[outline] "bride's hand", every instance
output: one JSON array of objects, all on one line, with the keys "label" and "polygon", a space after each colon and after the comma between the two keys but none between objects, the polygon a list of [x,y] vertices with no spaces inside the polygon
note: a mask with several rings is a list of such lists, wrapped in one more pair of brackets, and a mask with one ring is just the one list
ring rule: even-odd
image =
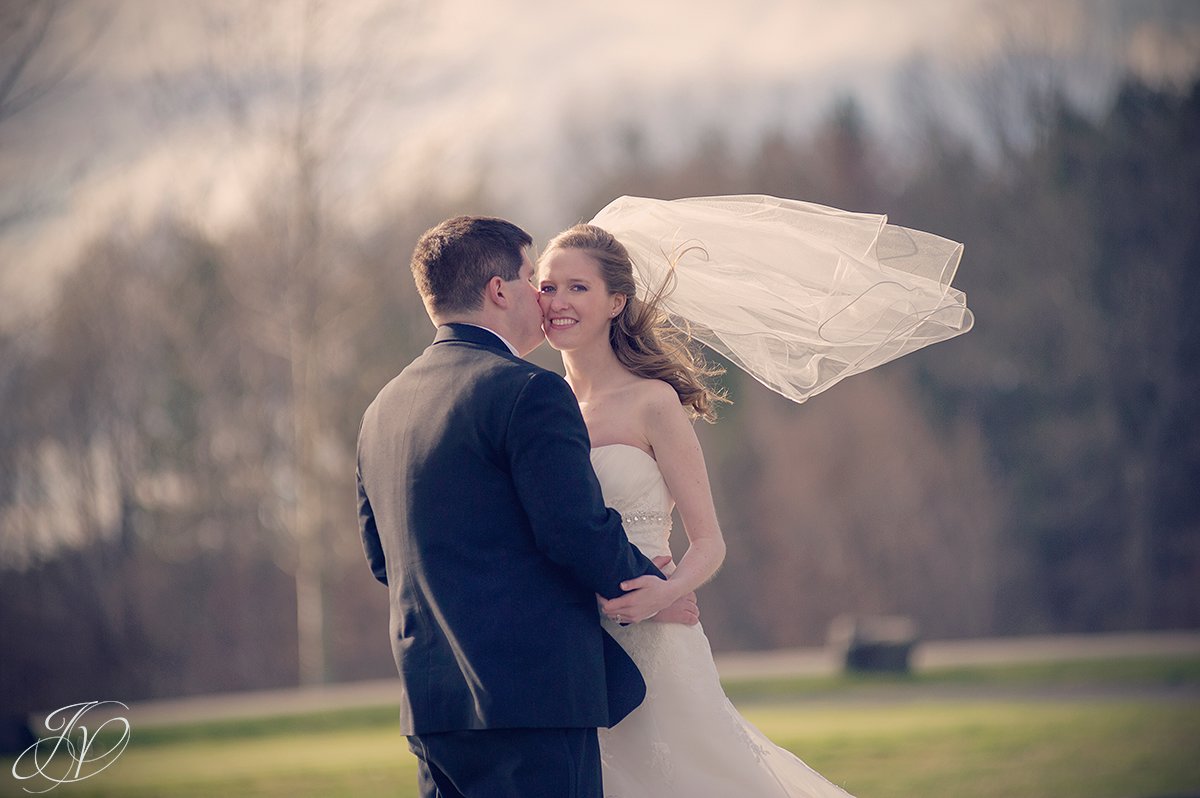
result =
[{"label": "bride's hand", "polygon": [[653,563],[665,576],[669,578],[675,569],[675,564],[671,555],[661,555],[651,559]]},{"label": "bride's hand", "polygon": [[700,615],[695,593],[692,592],[679,599],[647,620],[659,623],[672,623],[690,626],[698,624],[700,619]]},{"label": "bride's hand", "polygon": [[[680,598],[647,620],[659,623],[672,623],[691,626],[699,623],[700,615],[695,592],[693,591]],[[652,562],[668,579],[675,570],[675,564],[669,554],[652,558]]]}]

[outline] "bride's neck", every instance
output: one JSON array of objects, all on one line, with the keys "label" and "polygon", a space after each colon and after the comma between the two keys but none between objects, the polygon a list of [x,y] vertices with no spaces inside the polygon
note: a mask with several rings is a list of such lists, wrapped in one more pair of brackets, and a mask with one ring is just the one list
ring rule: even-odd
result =
[{"label": "bride's neck", "polygon": [[567,379],[579,401],[585,402],[595,393],[613,384],[626,374],[626,370],[617,359],[606,338],[595,346],[562,352]]}]

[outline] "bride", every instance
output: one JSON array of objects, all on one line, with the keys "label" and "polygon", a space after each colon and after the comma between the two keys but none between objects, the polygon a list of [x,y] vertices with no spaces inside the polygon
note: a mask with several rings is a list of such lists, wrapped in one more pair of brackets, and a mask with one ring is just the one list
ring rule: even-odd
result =
[{"label": "bride", "polygon": [[[709,302],[689,307],[665,287],[671,279],[685,302],[696,298],[691,273],[684,273],[686,255],[722,253],[721,216],[749,213],[760,221],[765,208],[821,215],[833,209],[756,197],[664,202],[623,197],[594,219],[627,230],[629,240],[644,241],[637,273],[642,279],[641,297],[630,252],[609,230],[592,224],[578,225],[556,236],[539,259],[537,274],[546,339],[563,357],[566,376],[578,400],[592,443],[592,459],[607,504],[621,512],[628,537],[648,558],[667,556],[672,509],[678,509],[689,545],[667,583],[647,576],[621,586],[631,591],[650,579],[681,597],[709,580],[726,555],[701,448],[691,425],[695,419],[715,420],[715,405],[726,400],[704,382],[714,374],[687,344],[689,335],[705,341],[770,386],[800,401],[844,377],[971,326],[969,314],[944,278],[935,301],[913,306],[914,287],[929,288],[910,274],[897,282],[907,294],[907,323],[898,323],[896,293],[865,273],[897,278],[903,272],[872,262],[856,249],[834,253],[842,267],[820,275],[820,257],[809,257],[798,267],[808,284],[802,298],[812,317],[789,310],[789,321],[772,320],[768,307],[778,301],[779,290],[744,293],[746,280],[766,274],[786,293],[789,285],[759,262],[754,275],[739,272],[747,260],[727,257],[701,266],[707,278],[718,272],[730,280],[723,288],[708,286]],[[707,639],[699,624],[641,623],[634,594],[601,603],[604,626],[636,662],[648,686],[645,701],[617,726],[599,733],[605,798],[767,796],[842,797],[849,795],[775,744],[739,715],[723,693]],[[759,323],[768,323],[776,351],[747,345],[719,317],[741,301]],[[828,252],[833,238],[824,231],[791,239],[791,246]],[[842,218],[875,226],[875,250],[893,227],[877,218],[844,213]],[[930,325],[944,327],[948,305],[958,329],[930,336]],[[700,239],[687,237],[682,220],[699,223]],[[847,302],[841,286],[863,280]],[[665,275],[654,292],[649,283],[656,268]],[[840,317],[841,332],[833,334],[828,320]],[[746,227],[735,220],[730,228],[744,238]],[[797,263],[785,264],[795,285]],[[846,270],[846,258],[864,267]]]}]

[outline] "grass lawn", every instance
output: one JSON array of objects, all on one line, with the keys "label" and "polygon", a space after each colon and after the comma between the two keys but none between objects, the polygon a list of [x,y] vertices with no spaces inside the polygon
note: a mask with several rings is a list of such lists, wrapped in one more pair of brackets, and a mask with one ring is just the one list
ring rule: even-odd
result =
[{"label": "grass lawn", "polygon": [[927,702],[886,706],[873,705],[823,706],[788,705],[749,709],[745,714],[776,742],[799,754],[808,764],[861,798],[1146,798],[1150,796],[1200,794],[1200,762],[1196,761],[1200,732],[1200,706],[1177,706],[1164,703],[1111,701],[1091,703],[1039,700],[995,702]]},{"label": "grass lawn", "polygon": [[[1200,794],[1200,704],[1193,698],[1172,702],[1158,695],[1083,700],[1062,688],[1080,685],[1136,688],[1194,682],[1200,668],[1193,661],[1179,678],[1180,660],[1115,664],[1107,670],[1092,663],[1051,667],[1036,678],[1021,669],[988,669],[987,673],[948,672],[940,683],[933,675],[915,678],[911,688],[901,681],[821,680],[806,687],[791,681],[729,686],[744,714],[767,735],[861,798],[1137,798]],[[394,709],[377,709],[135,730],[128,748],[112,767],[90,779],[56,788],[51,794],[73,798],[85,796],[271,796],[348,797],[415,796],[415,767],[402,737],[395,730]],[[960,688],[963,682],[1047,690],[1036,697],[967,697]],[[11,774],[12,759],[0,760],[0,795],[27,795]],[[935,693],[939,684],[951,688],[945,696]],[[1075,680],[1067,678],[1072,667],[1081,668]]]}]

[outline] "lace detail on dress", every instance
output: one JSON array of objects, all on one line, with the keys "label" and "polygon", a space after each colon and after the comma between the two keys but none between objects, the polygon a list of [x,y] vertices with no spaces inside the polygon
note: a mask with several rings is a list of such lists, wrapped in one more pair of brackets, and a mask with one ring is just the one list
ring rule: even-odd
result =
[{"label": "lace detail on dress", "polygon": [[756,762],[762,762],[766,753],[766,748],[755,741],[748,731],[744,720],[730,702],[726,701],[727,716],[734,735],[738,738],[751,754]]},{"label": "lace detail on dress", "polygon": [[671,757],[671,750],[667,743],[660,741],[655,741],[651,743],[651,763],[655,770],[659,772],[667,783],[672,782],[674,773],[674,763]]}]

